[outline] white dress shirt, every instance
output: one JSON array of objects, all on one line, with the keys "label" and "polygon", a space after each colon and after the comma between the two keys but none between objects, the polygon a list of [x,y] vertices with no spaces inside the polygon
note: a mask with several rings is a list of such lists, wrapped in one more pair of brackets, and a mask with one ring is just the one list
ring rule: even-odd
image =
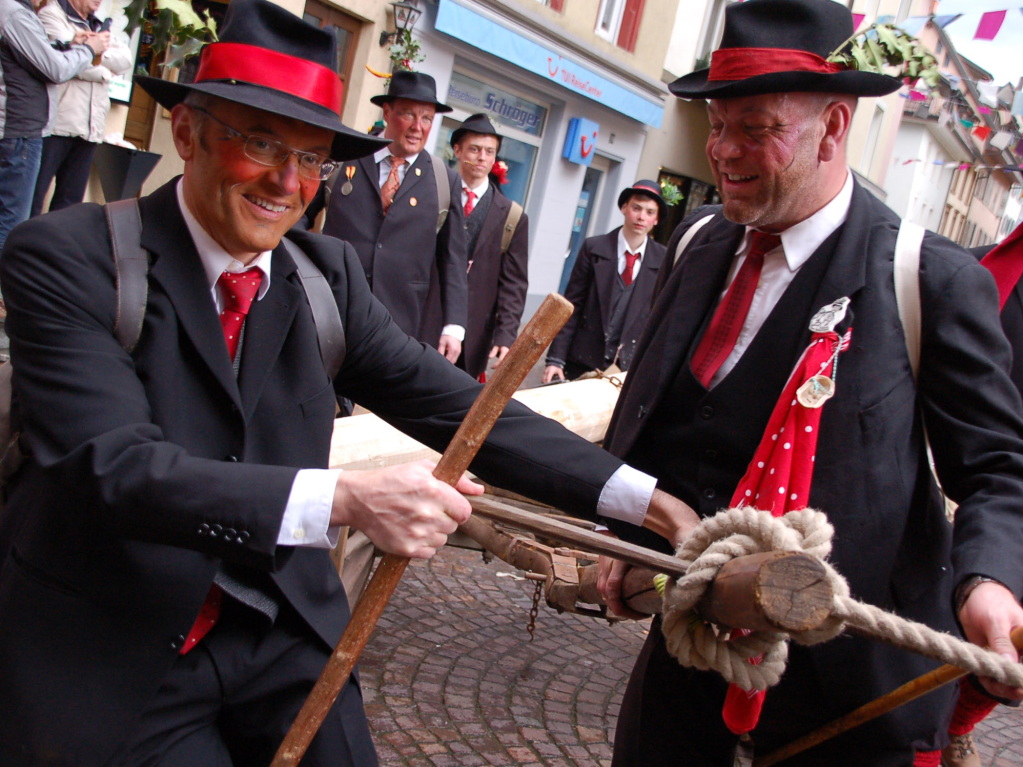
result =
[{"label": "white dress shirt", "polygon": [[[802,266],[825,240],[845,222],[851,202],[853,187],[851,172],[839,193],[826,205],[809,218],[781,232],[781,245],[766,253],[759,281],[745,321],[731,352],[711,379],[710,388],[714,387],[732,370],[751,343],[773,309]],[[752,228],[747,226],[747,232],[741,242],[722,295],[726,293],[744,260],[752,241]]]},{"label": "white dress shirt", "polygon": [[634,280],[639,270],[640,265],[644,256],[648,238],[644,237],[640,246],[635,249],[630,248],[624,234],[624,228],[619,230],[617,246],[618,258],[618,273],[622,275],[627,265],[626,252],[630,252],[638,254],[639,258],[636,259],[633,266],[632,280]]}]

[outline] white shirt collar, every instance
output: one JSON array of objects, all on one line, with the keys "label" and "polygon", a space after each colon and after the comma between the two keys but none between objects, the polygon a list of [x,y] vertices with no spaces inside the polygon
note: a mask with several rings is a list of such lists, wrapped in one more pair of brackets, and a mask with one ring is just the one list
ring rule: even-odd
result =
[{"label": "white shirt collar", "polygon": [[490,185],[488,177],[484,177],[481,183],[475,187],[469,187],[463,178],[462,184],[463,188],[463,193],[464,195],[464,190],[469,189],[475,194],[475,200],[480,200],[487,191]]},{"label": "white shirt collar", "polygon": [[618,238],[617,252],[620,259],[624,259],[626,251],[637,253],[640,257],[640,262],[642,260],[649,237],[644,237],[640,246],[633,251],[629,246],[625,236],[624,227],[619,229]]},{"label": "white shirt collar", "polygon": [[[254,267],[263,272],[263,278],[256,300],[262,299],[269,287],[272,251],[262,252],[247,266],[227,253],[201,225],[189,209],[183,194],[183,179],[179,179],[176,188],[177,199],[184,220],[202,263],[211,291],[215,290],[220,275],[225,271],[236,272]],[[218,296],[214,293],[215,301]]]},{"label": "white shirt collar", "polygon": [[[821,209],[808,218],[783,231],[780,235],[785,258],[790,270],[796,271],[808,260],[823,242],[845,222],[850,208],[853,188],[853,174],[848,171],[845,183],[837,195]],[[751,238],[752,227],[748,227],[740,251],[744,252]]]},{"label": "white shirt collar", "polygon": [[[393,154],[390,150],[390,145],[389,145],[377,151],[373,156],[375,164],[380,164]],[[415,163],[420,153],[415,153],[417,154],[408,157],[400,158],[410,165]]]}]

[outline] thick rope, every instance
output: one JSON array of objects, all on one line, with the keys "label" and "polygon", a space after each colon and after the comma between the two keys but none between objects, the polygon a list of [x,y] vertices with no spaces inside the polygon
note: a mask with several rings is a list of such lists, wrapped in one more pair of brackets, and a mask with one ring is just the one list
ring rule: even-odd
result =
[{"label": "thick rope", "polygon": [[[787,662],[787,640],[791,638],[800,644],[811,645],[832,639],[849,626],[875,638],[953,666],[1016,687],[1023,687],[1023,667],[997,654],[867,604],[852,600],[846,580],[825,560],[830,553],[833,529],[822,512],[806,509],[776,517],[750,507],[730,508],[702,521],[675,553],[687,568],[687,574],[668,587],[664,599],[663,627],[667,648],[684,666],[717,671],[728,681],[746,689],[764,690],[780,681]],[[695,606],[722,566],[733,558],[769,551],[796,551],[815,556],[822,562],[835,597],[829,618],[817,630],[788,634],[781,632],[756,631],[729,640],[728,634],[702,620],[695,612]],[[758,663],[747,662],[760,654],[764,658]]]}]

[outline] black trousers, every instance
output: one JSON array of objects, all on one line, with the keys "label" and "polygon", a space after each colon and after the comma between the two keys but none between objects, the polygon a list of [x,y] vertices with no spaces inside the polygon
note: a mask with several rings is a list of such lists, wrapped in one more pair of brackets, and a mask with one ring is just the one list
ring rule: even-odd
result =
[{"label": "black trousers", "polygon": [[[635,666],[624,696],[615,736],[612,767],[733,767],[738,738],[724,726],[721,713],[727,687],[723,679],[714,672],[702,672],[681,666],[666,648],[659,619],[655,619]],[[875,738],[853,730],[782,762],[782,767],[910,767],[916,754],[912,747],[894,750],[877,745]],[[761,725],[752,734],[755,756],[764,756],[810,729],[799,722],[787,722],[790,731],[783,734],[769,722],[767,709]],[[791,664],[785,673],[791,677],[802,675],[800,669]]]},{"label": "black trousers", "polygon": [[43,139],[42,157],[38,176],[36,182],[30,215],[34,217],[42,212],[43,202],[51,183],[56,177],[56,184],[48,210],[55,211],[83,201],[97,144],[78,137],[49,136]]},{"label": "black trousers", "polygon": [[[267,618],[227,597],[220,618],[209,634],[191,652],[179,657],[153,701],[142,714],[133,739],[111,763],[120,767],[243,767],[269,764],[329,657],[331,651],[286,603],[272,626]],[[302,767],[376,767],[377,761],[357,684],[349,680],[303,758]]]}]

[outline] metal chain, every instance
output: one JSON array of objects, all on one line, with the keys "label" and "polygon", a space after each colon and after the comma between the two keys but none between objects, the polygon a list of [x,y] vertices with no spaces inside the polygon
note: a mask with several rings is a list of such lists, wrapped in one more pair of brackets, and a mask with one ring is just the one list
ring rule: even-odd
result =
[{"label": "metal chain", "polygon": [[527,624],[527,631],[529,635],[529,642],[533,641],[536,622],[539,611],[539,605],[542,592],[543,580],[537,580],[535,586],[532,604],[529,614],[529,620]]}]

